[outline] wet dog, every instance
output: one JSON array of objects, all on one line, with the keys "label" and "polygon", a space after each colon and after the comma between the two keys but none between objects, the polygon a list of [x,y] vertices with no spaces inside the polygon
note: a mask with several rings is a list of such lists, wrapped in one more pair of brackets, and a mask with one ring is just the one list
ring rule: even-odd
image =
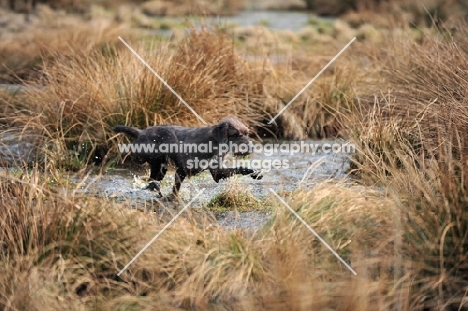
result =
[{"label": "wet dog", "polygon": [[[142,130],[132,127],[117,125],[113,130],[118,133],[123,133],[133,139],[133,144],[154,145],[154,151],[144,150],[138,153],[139,157],[150,165],[150,182],[147,189],[156,191],[161,198],[159,182],[164,178],[169,164],[173,164],[176,168],[173,193],[177,196],[184,178],[196,175],[204,170],[209,169],[215,182],[225,178],[229,178],[236,174],[249,175],[254,179],[262,179],[261,171],[244,167],[226,168],[221,165],[224,157],[228,152],[224,147],[233,145],[250,147],[253,143],[248,139],[249,130],[240,120],[234,117],[228,117],[221,120],[217,125],[205,127],[186,127],[171,125],[163,125],[147,128]],[[184,146],[183,150],[166,150],[162,152],[162,147],[172,146]],[[243,148],[244,152],[240,152],[241,148],[237,148],[234,155],[247,155],[250,148]],[[201,163],[215,160],[215,165],[205,166],[193,164]],[[191,148],[190,152],[186,150]]]}]

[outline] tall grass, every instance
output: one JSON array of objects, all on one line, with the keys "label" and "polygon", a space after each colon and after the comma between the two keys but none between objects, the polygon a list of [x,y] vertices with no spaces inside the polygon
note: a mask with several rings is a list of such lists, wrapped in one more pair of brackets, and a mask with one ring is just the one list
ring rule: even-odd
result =
[{"label": "tall grass", "polygon": [[[125,124],[138,127],[146,127],[163,123],[186,125],[201,125],[196,117],[164,84],[129,51],[122,46],[107,45],[88,51],[75,50],[73,55],[56,54],[54,62],[45,67],[44,88],[39,89],[32,87],[28,93],[29,113],[38,114],[37,125],[59,150],[53,150],[53,154],[67,154],[63,152],[85,144],[90,144],[90,150],[95,149],[99,146],[109,150],[109,138],[113,136],[110,129],[117,124]],[[249,71],[236,54],[229,39],[215,32],[203,31],[194,31],[174,48],[169,44],[160,43],[149,50],[145,49],[143,44],[135,43],[134,48],[163,79],[196,111],[209,123],[216,123],[221,118],[227,115],[236,115],[250,125],[255,125],[261,110],[262,89],[256,86],[260,84],[262,77]],[[28,122],[29,117],[25,115],[24,123]]]},{"label": "tall grass", "polygon": [[[124,46],[113,42],[107,33],[108,43],[91,44],[84,48],[79,44],[71,45],[65,50],[58,47],[47,50],[50,60],[43,59],[41,78],[27,80],[28,88],[21,105],[15,100],[9,101],[10,112],[3,114],[2,120],[6,123],[28,128],[44,137],[45,143],[41,158],[47,157],[67,169],[78,170],[97,157],[105,162],[116,158],[118,140],[110,129],[119,123],[142,128],[165,123],[194,126],[202,125],[196,116],[136,57]],[[251,61],[237,52],[233,38],[220,29],[193,29],[179,40],[167,41],[138,41],[129,36],[128,40],[139,55],[209,124],[214,124],[227,115],[236,115],[255,132],[259,129],[268,134],[283,138],[328,137],[338,135],[340,128],[339,115],[352,111],[354,96],[354,82],[346,73],[345,66],[339,67],[322,77],[323,82],[307,90],[276,121],[273,127],[265,125],[277,112],[287,104],[310,79],[311,72],[319,71],[321,62],[314,62],[313,68],[302,67],[295,70],[282,64],[271,64],[264,59]]]},{"label": "tall grass", "polygon": [[412,262],[411,273],[413,277],[411,310],[425,309],[438,310],[465,309],[467,305],[465,291],[468,284],[466,254],[468,250],[467,235],[468,230],[466,202],[468,197],[466,182],[466,139],[464,134],[467,128],[466,91],[468,87],[466,76],[467,68],[466,25],[460,24],[460,33],[454,36],[444,30],[436,33],[427,33],[421,43],[404,41],[395,42],[394,51],[396,56],[387,67],[387,79],[394,90],[376,98],[373,112],[352,125],[356,144],[361,146],[360,157],[356,159],[357,171],[385,188],[400,206],[402,233],[402,240],[406,255]]},{"label": "tall grass", "polygon": [[137,224],[136,219],[129,210],[121,209],[110,203],[103,207],[101,200],[89,198],[85,200],[63,188],[64,184],[57,187],[56,175],[61,175],[51,167],[46,175],[36,169],[14,173],[2,170],[0,174],[0,191],[2,199],[0,206],[2,210],[0,235],[2,242],[1,255],[1,287],[0,304],[4,310],[49,308],[59,308],[62,299],[70,300],[72,308],[76,309],[80,305],[84,306],[90,301],[75,301],[76,297],[88,293],[111,290],[114,283],[116,266],[122,265],[121,257],[131,245],[137,241],[137,236],[132,237]]}]

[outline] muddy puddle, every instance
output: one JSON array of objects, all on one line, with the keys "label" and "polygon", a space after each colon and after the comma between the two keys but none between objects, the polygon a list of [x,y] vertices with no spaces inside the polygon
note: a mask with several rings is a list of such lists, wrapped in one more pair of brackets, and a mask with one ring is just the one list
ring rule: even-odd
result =
[{"label": "muddy puddle", "polygon": [[[261,162],[268,165],[268,161],[279,160],[282,164],[287,163],[287,167],[263,169],[263,180],[254,180],[248,176],[236,176],[235,181],[245,188],[249,188],[258,200],[263,200],[271,194],[270,188],[278,193],[291,192],[299,188],[304,189],[310,189],[322,181],[329,179],[341,180],[348,178],[346,172],[349,168],[349,157],[352,153],[348,150],[340,150],[343,152],[315,152],[310,151],[291,154],[282,151],[271,155],[260,153],[254,153],[248,158],[253,166]],[[232,181],[223,180],[218,183],[214,182],[208,170],[183,182],[180,194],[182,201],[178,203],[168,202],[164,199],[158,199],[155,193],[139,187],[144,186],[140,181],[150,173],[144,166],[132,169],[110,169],[102,175],[89,176],[85,179],[79,180],[83,194],[129,202],[132,207],[156,211],[163,206],[179,209],[190,203],[190,208],[197,209],[205,206]],[[220,213],[216,215],[220,225],[233,228],[257,228],[265,224],[269,218],[269,212],[257,211],[238,213],[234,212]],[[161,191],[164,197],[171,194],[174,180],[174,170],[169,170],[161,185]],[[303,143],[313,144],[317,146],[344,146],[346,142],[333,140],[335,141],[308,141]],[[202,194],[192,200],[202,190]]]}]

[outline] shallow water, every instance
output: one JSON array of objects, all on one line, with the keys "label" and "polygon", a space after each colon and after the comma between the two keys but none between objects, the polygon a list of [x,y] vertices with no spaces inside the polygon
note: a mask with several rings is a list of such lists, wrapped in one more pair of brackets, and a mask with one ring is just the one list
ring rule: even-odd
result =
[{"label": "shallow water", "polygon": [[[333,18],[323,17],[318,17],[313,14],[307,12],[281,11],[253,10],[244,10],[236,15],[230,16],[213,16],[203,17],[203,19],[196,19],[195,24],[200,27],[201,25],[208,26],[212,25],[229,26],[248,27],[261,25],[267,29],[276,30],[286,30],[297,31],[307,27],[312,16],[317,20],[329,21],[333,21]],[[173,17],[164,17],[164,20],[179,24],[184,22],[187,18]],[[160,29],[153,31],[156,33],[161,35],[170,36],[173,32],[169,29]]]},{"label": "shallow water", "polygon": [[267,28],[275,30],[283,30],[287,29],[295,31],[304,28],[307,24],[310,18],[311,14],[304,12],[278,11],[255,11],[245,10],[234,16],[214,17],[207,19],[212,22],[218,22],[222,25],[230,25],[234,24],[238,26],[245,27],[258,25],[262,25]]}]

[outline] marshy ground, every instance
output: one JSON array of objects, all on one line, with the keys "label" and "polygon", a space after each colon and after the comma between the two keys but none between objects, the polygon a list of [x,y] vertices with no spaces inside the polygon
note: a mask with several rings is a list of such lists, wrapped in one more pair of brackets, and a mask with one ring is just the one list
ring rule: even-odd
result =
[{"label": "marshy ground", "polygon": [[[74,177],[73,182],[80,184],[83,194],[121,201],[127,201],[136,209],[160,211],[162,205],[181,208],[190,201],[203,188],[203,193],[191,203],[190,208],[202,208],[207,207],[216,212],[216,216],[220,221],[220,225],[229,227],[257,229],[268,221],[271,217],[271,211],[265,202],[266,198],[271,195],[270,188],[280,192],[290,193],[298,189],[309,190],[321,182],[332,179],[343,181],[348,179],[347,172],[350,167],[350,159],[352,153],[300,152],[293,154],[276,152],[270,155],[254,153],[248,159],[254,161],[269,161],[273,159],[282,160],[287,159],[289,168],[267,168],[262,170],[264,176],[262,180],[253,180],[249,177],[235,177],[215,183],[208,171],[191,178],[184,183],[180,193],[182,201],[175,203],[167,203],[162,199],[158,199],[154,192],[144,189],[145,181],[149,175],[148,171],[145,167],[123,168],[111,168],[99,175],[91,174],[85,177]],[[240,187],[251,200],[239,206],[240,211],[234,206],[220,206],[212,203],[219,200],[219,196],[223,197],[225,192],[239,192]],[[165,197],[171,195],[175,171],[170,169],[161,185],[161,191]],[[334,140],[322,140],[318,141],[304,141],[305,143],[318,145],[338,143],[344,144],[346,141]],[[237,184],[236,188],[232,188],[232,184]]]},{"label": "marshy ground", "polygon": [[[468,309],[468,199],[467,186],[468,140],[468,26],[465,19],[468,9],[463,1],[424,1],[418,5],[408,1],[249,1],[245,3],[227,1],[150,1],[128,2],[47,1],[32,8],[32,2],[15,1],[12,8],[0,1],[0,150],[2,169],[0,173],[0,308],[6,310],[52,310],[59,309],[84,310],[459,310]],[[251,160],[289,159],[290,168],[265,171],[261,181],[240,177],[216,184],[208,174],[201,174],[183,183],[180,203],[158,200],[153,192],[139,189],[148,167],[137,165],[132,156],[118,153],[118,144],[128,140],[112,132],[114,125],[123,124],[142,128],[165,123],[201,127],[200,121],[122,43],[117,37],[124,38],[147,63],[211,125],[228,115],[235,115],[250,127],[252,139],[261,143],[303,141],[318,143],[347,142],[356,145],[355,153],[272,155],[252,154]],[[357,40],[271,124],[267,124],[354,36]],[[120,275],[116,274],[204,187],[205,192]],[[270,192],[270,187],[357,272],[355,276]],[[169,195],[174,177],[170,170],[162,184],[162,193]]]}]

